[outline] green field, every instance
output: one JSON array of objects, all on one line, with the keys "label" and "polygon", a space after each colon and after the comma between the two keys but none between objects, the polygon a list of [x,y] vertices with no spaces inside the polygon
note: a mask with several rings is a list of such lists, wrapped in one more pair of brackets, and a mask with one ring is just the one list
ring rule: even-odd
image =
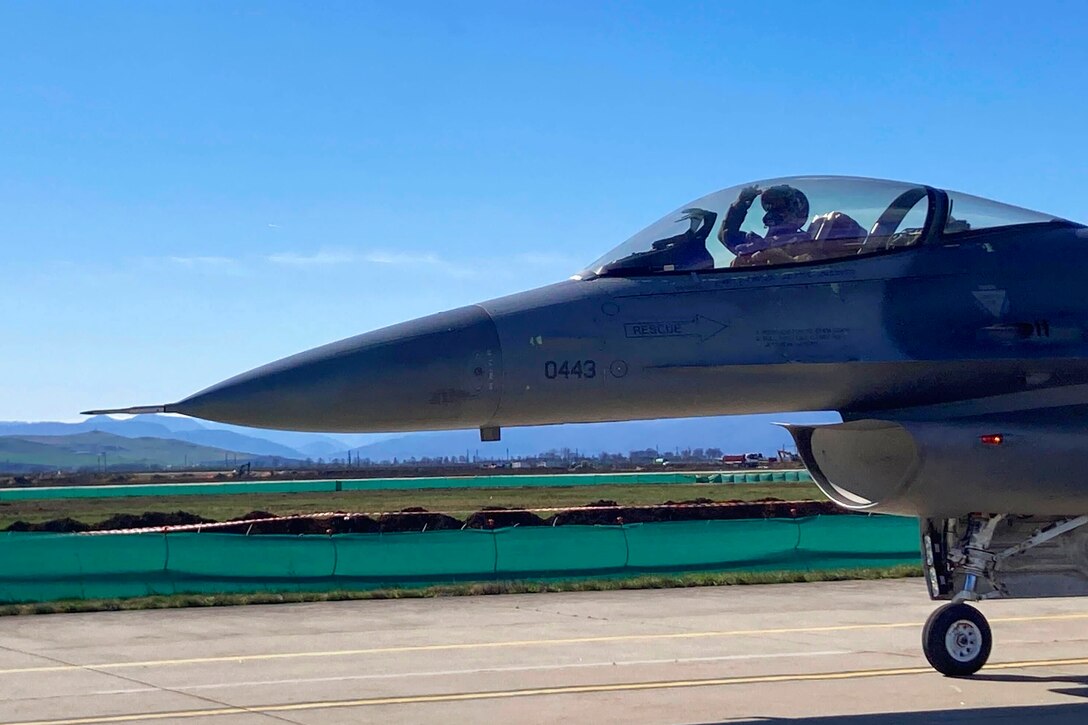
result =
[{"label": "green field", "polygon": [[496,488],[354,491],[319,493],[274,493],[190,496],[125,497],[92,499],[23,500],[0,502],[0,530],[19,520],[34,523],[67,517],[90,523],[97,522],[116,514],[141,514],[148,511],[171,512],[181,510],[215,520],[227,520],[257,510],[280,515],[336,511],[364,513],[394,511],[409,507],[419,507],[455,515],[473,513],[487,506],[534,509],[575,507],[601,500],[611,500],[623,505],[651,505],[702,498],[718,501],[749,501],[770,497],[786,500],[827,500],[812,483],[768,483],[764,484],[655,484],[514,488]]}]

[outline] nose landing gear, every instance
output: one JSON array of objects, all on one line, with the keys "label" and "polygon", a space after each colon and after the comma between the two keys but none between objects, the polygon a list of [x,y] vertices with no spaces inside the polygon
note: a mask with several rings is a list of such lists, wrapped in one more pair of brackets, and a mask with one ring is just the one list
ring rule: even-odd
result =
[{"label": "nose landing gear", "polygon": [[[932,599],[952,599],[928,618],[922,634],[923,651],[930,664],[945,676],[962,677],[972,675],[984,666],[991,652],[992,636],[989,625],[981,612],[965,603],[987,599],[1048,596],[1088,595],[1083,589],[1088,573],[1081,571],[1081,556],[1065,554],[1067,550],[1083,551],[1085,537],[1075,546],[1051,547],[1049,551],[1037,547],[1073,531],[1087,532],[1088,515],[1062,519],[1052,518],[1035,519],[1025,516],[975,514],[961,519],[927,520],[923,532],[923,551],[927,581]],[[1010,566],[1013,559],[1020,559],[1020,566],[1014,570]]]},{"label": "nose landing gear", "polygon": [[936,670],[949,677],[964,677],[975,673],[985,664],[991,652],[992,636],[988,622],[979,610],[963,603],[949,603],[933,612],[928,619],[923,630],[922,638],[923,650],[927,660]]}]

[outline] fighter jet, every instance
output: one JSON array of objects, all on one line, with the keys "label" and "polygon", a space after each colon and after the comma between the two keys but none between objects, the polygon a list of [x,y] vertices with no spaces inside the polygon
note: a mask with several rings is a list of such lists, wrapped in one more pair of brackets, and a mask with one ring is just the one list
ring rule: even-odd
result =
[{"label": "fighter jet", "polygon": [[805,464],[824,493],[844,509],[918,517],[926,580],[932,599],[949,600],[925,624],[922,647],[931,665],[948,676],[976,673],[990,655],[992,636],[983,614],[966,603],[983,599],[1088,594],[1088,370],[1088,227],[1065,219],[931,186],[872,179],[813,176],[775,179],[725,189],[683,205],[558,284],[410,321],[303,352],[227,380],[175,403],[94,413],[174,413],[247,426],[316,431],[368,432],[479,428],[483,440],[499,440],[502,427],[790,411],[839,411],[843,423],[819,426],[787,425]]}]

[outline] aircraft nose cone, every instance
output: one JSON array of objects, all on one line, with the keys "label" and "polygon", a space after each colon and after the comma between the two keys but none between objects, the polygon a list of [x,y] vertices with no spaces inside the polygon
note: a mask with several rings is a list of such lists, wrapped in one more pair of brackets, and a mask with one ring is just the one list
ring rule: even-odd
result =
[{"label": "aircraft nose cone", "polygon": [[168,411],[216,421],[256,427],[315,431],[374,432],[478,427],[487,424],[499,406],[501,362],[498,335],[493,321],[481,307],[473,306],[438,314],[371,332],[297,354],[224,381],[168,407]]}]

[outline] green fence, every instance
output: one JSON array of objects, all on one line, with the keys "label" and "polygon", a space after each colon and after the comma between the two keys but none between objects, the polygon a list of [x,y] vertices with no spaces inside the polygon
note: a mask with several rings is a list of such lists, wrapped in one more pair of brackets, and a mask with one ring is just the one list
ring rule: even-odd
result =
[{"label": "green fence", "polygon": [[0,501],[46,499],[237,494],[329,492],[342,491],[515,487],[546,487],[612,485],[722,483],[761,483],[812,482],[811,476],[805,470],[775,471],[757,471],[713,473],[653,473],[489,476],[283,481],[241,481],[198,483],[174,483],[53,487],[28,487],[0,489]]},{"label": "green fence", "polygon": [[360,589],[490,580],[551,580],[653,573],[707,571],[814,570],[895,565],[919,561],[917,520],[899,517],[838,515],[807,518],[655,523],[613,526],[512,527],[493,531],[468,529],[425,532],[322,536],[252,536],[206,533],[80,534],[0,533],[0,602],[48,601],[71,598],[114,598],[157,594]]}]

